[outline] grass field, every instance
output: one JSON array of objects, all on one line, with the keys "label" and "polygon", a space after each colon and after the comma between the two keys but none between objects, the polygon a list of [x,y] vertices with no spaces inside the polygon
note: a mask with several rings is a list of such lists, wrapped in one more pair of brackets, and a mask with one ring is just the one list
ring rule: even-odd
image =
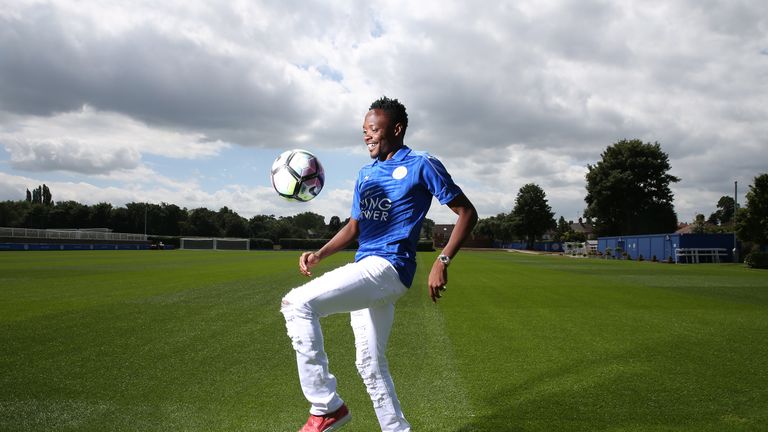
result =
[{"label": "grass field", "polygon": [[[389,353],[390,364],[406,414],[416,431],[768,431],[768,273],[731,265],[673,265],[639,262],[575,259],[496,252],[462,252],[452,265],[448,295],[435,307],[425,293],[425,278],[434,254],[422,254],[415,286],[399,302]],[[279,308],[281,296],[305,279],[297,273],[297,252],[102,251],[96,252],[0,252],[0,431],[295,431],[304,422],[308,408],[298,386],[293,355]],[[354,367],[354,347],[348,316],[332,316],[323,320],[331,366],[355,418],[344,431],[378,431],[372,406]],[[352,258],[352,253],[341,253],[320,264],[320,273]]]}]

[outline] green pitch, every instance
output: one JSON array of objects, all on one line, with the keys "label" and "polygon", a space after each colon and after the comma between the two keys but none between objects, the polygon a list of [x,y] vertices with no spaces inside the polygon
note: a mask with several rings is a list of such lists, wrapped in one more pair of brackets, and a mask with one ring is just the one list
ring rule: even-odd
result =
[{"label": "green pitch", "polygon": [[[462,252],[452,265],[447,296],[435,307],[426,295],[425,278],[435,254],[421,254],[418,275],[412,289],[399,303],[389,352],[390,364],[406,414],[417,431],[768,431],[768,273],[731,265],[681,265],[577,259],[496,252]],[[70,252],[0,252],[0,431],[296,431],[305,419],[308,408],[298,386],[293,356],[279,309],[281,296],[305,279],[297,271],[298,252],[74,251]],[[346,315],[323,319],[331,366],[355,418],[345,430],[367,432],[377,430],[374,412],[355,369],[353,339]],[[320,264],[319,273],[353,258],[345,252]]]}]

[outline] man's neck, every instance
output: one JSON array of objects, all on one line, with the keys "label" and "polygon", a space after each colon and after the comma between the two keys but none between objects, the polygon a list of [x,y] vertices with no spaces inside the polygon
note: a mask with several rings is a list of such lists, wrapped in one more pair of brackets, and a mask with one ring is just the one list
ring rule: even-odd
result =
[{"label": "man's neck", "polygon": [[382,156],[384,156],[383,160],[380,156],[379,161],[385,161],[391,159],[398,151],[404,147],[404,143],[401,143],[395,147],[392,151],[385,155]]}]

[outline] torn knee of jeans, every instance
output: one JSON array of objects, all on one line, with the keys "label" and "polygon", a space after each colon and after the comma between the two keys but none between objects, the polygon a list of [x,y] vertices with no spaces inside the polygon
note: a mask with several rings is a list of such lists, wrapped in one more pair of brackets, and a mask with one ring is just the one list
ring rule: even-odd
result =
[{"label": "torn knee of jeans", "polygon": [[284,313],[286,309],[287,309],[291,306],[291,302],[285,298],[283,298],[281,302],[280,311]]},{"label": "torn knee of jeans", "polygon": [[355,363],[360,376],[364,380],[372,378],[376,375],[372,372],[375,370],[375,365],[372,365],[373,359],[367,350],[363,350],[359,355]]},{"label": "torn knee of jeans", "polygon": [[281,310],[284,314],[288,311],[307,317],[312,317],[314,313],[310,304],[307,303],[300,300],[298,301],[294,298],[289,295],[282,298],[281,305]]}]

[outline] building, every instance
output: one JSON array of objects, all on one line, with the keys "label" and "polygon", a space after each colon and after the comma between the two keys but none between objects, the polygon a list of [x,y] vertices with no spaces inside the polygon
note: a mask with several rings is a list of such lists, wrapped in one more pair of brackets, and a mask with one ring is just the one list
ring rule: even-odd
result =
[{"label": "building", "polygon": [[670,234],[655,234],[602,237],[598,238],[597,250],[604,255],[609,248],[613,256],[626,252],[631,259],[636,260],[641,256],[646,260],[652,260],[654,256],[659,261],[688,262],[733,262],[733,253],[732,253],[734,238],[733,234],[688,234],[672,233]]},{"label": "building", "polygon": [[590,240],[594,240],[595,238],[593,227],[593,224],[590,222],[585,222],[580,217],[576,223],[569,221],[569,225],[571,230],[576,233],[582,233],[585,237],[585,239]]}]

